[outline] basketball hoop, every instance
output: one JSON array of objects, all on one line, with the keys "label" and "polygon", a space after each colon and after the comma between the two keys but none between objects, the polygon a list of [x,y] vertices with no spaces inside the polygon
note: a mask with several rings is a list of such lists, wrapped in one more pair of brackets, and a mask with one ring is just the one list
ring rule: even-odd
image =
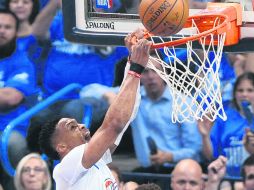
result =
[{"label": "basketball hoop", "polygon": [[[208,8],[197,15],[190,16],[183,30],[188,30],[190,35],[187,37],[178,33],[179,39],[175,40],[171,37],[165,38],[148,34],[148,35],[153,43],[152,47],[156,50],[157,58],[151,57],[149,62],[148,67],[156,71],[159,75],[167,84],[171,89],[173,101],[173,107],[172,122],[183,122],[188,121],[192,122],[201,119],[206,118],[213,122],[218,116],[223,120],[227,119],[223,106],[222,101],[219,74],[220,63],[224,46],[227,46],[237,44],[239,40],[239,27],[241,24],[241,8],[240,4],[234,3],[208,3]],[[178,46],[184,44],[186,47],[186,52],[187,60],[185,61],[178,58],[177,51]],[[155,60],[161,64],[162,70],[155,68],[152,63],[152,60]],[[194,49],[193,44],[197,40],[201,47],[199,51]],[[210,54],[215,55],[211,60]]]}]

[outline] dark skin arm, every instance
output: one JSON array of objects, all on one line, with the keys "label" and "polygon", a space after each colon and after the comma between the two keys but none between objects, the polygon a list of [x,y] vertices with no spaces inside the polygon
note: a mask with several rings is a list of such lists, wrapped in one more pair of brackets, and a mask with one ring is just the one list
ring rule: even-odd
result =
[{"label": "dark skin arm", "polygon": [[[125,79],[117,96],[114,102],[112,103],[107,112],[104,120],[101,127],[95,133],[88,144],[82,159],[82,163],[85,168],[89,168],[101,158],[107,149],[111,148],[117,137],[121,132],[130,118],[133,110],[136,98],[136,93],[140,83],[140,79],[134,76],[128,74]],[[131,61],[132,61],[146,67],[148,62],[149,54],[151,43],[144,39],[137,41],[137,44],[131,47],[132,52],[131,57]]]}]

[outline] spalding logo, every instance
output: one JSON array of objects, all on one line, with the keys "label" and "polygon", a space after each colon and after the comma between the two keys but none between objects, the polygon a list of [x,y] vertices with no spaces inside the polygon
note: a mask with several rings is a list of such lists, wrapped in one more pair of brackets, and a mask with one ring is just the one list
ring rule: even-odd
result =
[{"label": "spalding logo", "polygon": [[153,9],[150,10],[149,13],[151,17],[147,22],[146,25],[150,26],[149,27],[149,28],[153,28],[153,25],[155,21],[156,21],[159,16],[167,10],[167,8],[172,6],[172,4],[166,0],[165,0],[156,11]]}]

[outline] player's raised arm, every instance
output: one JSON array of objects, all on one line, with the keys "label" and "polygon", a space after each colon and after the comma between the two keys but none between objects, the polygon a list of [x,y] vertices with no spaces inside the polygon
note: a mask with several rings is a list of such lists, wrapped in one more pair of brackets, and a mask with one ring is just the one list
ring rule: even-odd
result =
[{"label": "player's raised arm", "polygon": [[[151,43],[145,39],[137,40],[137,43],[131,47],[131,54],[130,58],[131,64],[128,74],[125,78],[122,85],[120,90],[115,100],[111,105],[109,109],[101,126],[94,135],[88,144],[87,148],[84,153],[82,161],[83,167],[87,168],[91,167],[94,163],[98,161],[106,151],[108,149],[112,146],[116,139],[123,129],[129,120],[131,116],[135,103],[137,90],[140,84],[140,76],[142,71],[146,66],[148,62]],[[133,38],[133,35],[129,35],[125,38]]]}]

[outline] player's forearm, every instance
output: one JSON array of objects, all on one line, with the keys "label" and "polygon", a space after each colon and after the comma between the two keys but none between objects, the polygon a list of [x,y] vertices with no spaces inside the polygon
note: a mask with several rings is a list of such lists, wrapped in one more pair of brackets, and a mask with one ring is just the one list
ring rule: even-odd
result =
[{"label": "player's forearm", "polygon": [[106,150],[110,148],[112,152],[116,147],[114,143],[117,137],[121,132],[130,119],[134,106],[136,97],[136,93],[139,85],[140,79],[130,75],[128,75],[125,79],[120,91],[117,96],[115,101],[111,105],[107,112],[101,127],[97,130],[88,144],[88,146],[84,155],[90,155],[88,156],[83,156],[82,163],[85,168],[89,168],[102,157]]},{"label": "player's forearm", "polygon": [[132,112],[134,108],[136,97],[138,87],[140,83],[140,79],[136,77],[128,74],[115,100],[111,105],[105,117],[105,122],[109,121],[110,122],[114,121],[115,125],[114,126],[117,133],[120,133],[130,119]]}]

